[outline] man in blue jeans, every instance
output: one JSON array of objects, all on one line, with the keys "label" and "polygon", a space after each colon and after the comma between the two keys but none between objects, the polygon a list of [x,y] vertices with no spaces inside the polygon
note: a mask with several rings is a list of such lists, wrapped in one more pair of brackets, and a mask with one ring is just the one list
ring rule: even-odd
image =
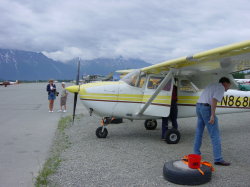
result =
[{"label": "man in blue jeans", "polygon": [[211,140],[213,148],[214,164],[217,165],[228,166],[231,164],[228,162],[224,161],[221,152],[221,141],[220,137],[218,119],[215,115],[215,111],[217,106],[217,102],[221,101],[224,95],[224,92],[228,90],[231,85],[230,81],[227,77],[222,77],[219,81],[219,83],[210,84],[210,85],[206,87],[204,91],[202,93],[197,103],[196,109],[197,117],[198,115],[196,134],[195,133],[194,152],[196,154],[201,154],[200,149],[200,148],[202,144],[202,139],[203,133],[205,126],[207,127]]}]

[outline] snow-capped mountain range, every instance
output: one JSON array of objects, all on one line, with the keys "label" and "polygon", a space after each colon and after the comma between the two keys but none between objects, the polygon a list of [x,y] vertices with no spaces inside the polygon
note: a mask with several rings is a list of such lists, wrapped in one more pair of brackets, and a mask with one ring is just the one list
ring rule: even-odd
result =
[{"label": "snow-capped mountain range", "polygon": [[[0,80],[26,80],[30,81],[33,80],[47,80],[52,78],[55,79],[63,79],[61,80],[71,79],[69,80],[75,79],[77,69],[76,65],[78,60],[74,59],[65,63],[53,60],[45,56],[44,54],[35,52],[17,50],[5,49],[0,49]],[[134,69],[148,66],[152,65],[142,60],[138,59],[126,59],[120,56],[116,58],[99,58],[91,60],[81,60],[81,75],[87,75],[92,74],[105,75],[109,73],[117,70],[128,69]]]}]

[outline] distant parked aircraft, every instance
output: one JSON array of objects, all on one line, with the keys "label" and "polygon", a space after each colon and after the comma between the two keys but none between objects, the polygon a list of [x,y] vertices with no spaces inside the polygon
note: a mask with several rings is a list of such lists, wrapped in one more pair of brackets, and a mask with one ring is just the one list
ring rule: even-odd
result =
[{"label": "distant parked aircraft", "polygon": [[238,88],[243,91],[250,91],[250,79],[235,79],[238,84]]},{"label": "distant parked aircraft", "polygon": [[7,81],[1,82],[0,83],[1,86],[3,86],[7,87],[9,85],[15,85],[20,83],[17,79],[16,82]]},{"label": "distant parked aircraft", "polygon": [[235,79],[237,83],[242,84],[249,83],[250,85],[250,79]]},{"label": "distant parked aircraft", "polygon": [[113,77],[114,73],[113,72],[109,73],[107,76],[95,75],[88,75],[84,77],[83,76],[83,81],[86,83],[94,82],[99,81],[112,81],[113,79]]}]

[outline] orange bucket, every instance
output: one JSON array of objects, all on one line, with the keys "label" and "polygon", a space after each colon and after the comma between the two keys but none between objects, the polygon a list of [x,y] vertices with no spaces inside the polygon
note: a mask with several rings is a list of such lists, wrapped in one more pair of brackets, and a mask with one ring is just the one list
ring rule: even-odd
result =
[{"label": "orange bucket", "polygon": [[193,169],[197,169],[200,168],[201,158],[201,156],[197,154],[189,154],[188,157],[188,164],[189,168]]}]

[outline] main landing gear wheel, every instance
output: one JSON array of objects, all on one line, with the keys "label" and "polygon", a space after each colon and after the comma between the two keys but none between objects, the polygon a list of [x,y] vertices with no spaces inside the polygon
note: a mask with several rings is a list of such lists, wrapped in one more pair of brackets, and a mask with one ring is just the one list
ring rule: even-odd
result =
[{"label": "main landing gear wheel", "polygon": [[104,127],[98,127],[96,130],[96,136],[99,138],[106,138],[108,134],[108,130]]},{"label": "main landing gear wheel", "polygon": [[165,137],[165,141],[169,144],[177,144],[179,141],[181,136],[179,131],[176,129],[171,129],[167,130]]},{"label": "main landing gear wheel", "polygon": [[148,119],[150,120],[146,120],[144,124],[145,128],[148,130],[155,130],[157,126],[157,121],[156,120]]},{"label": "main landing gear wheel", "polygon": [[210,167],[205,165],[201,165],[200,169],[204,172],[204,175],[201,174],[198,169],[193,169],[189,168],[187,164],[186,164],[181,160],[176,160],[178,161],[173,161],[167,162],[164,164],[163,171],[164,178],[169,181],[176,184],[187,185],[198,185],[206,183],[210,181],[211,180],[212,172]]}]

